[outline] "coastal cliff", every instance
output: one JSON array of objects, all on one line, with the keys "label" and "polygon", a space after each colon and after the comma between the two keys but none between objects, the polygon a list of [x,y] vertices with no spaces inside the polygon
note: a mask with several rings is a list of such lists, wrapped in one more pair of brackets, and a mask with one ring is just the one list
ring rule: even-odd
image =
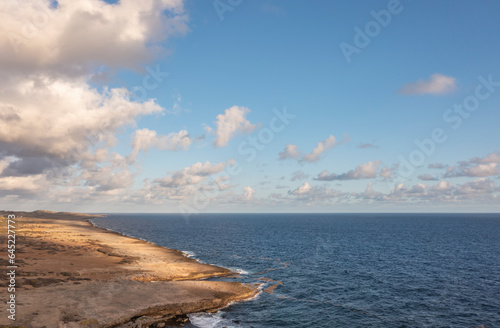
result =
[{"label": "coastal cliff", "polygon": [[[16,326],[33,328],[44,327],[100,327],[164,327],[176,321],[182,323],[184,314],[204,311],[212,312],[226,306],[231,302],[244,300],[255,296],[258,291],[255,285],[245,285],[238,282],[208,281],[202,279],[232,275],[230,270],[212,265],[200,263],[183,255],[180,251],[159,246],[149,242],[121,235],[92,225],[89,221],[94,215],[42,211],[28,212],[12,212],[0,211],[1,239],[3,247],[2,266],[7,267],[7,215],[16,216],[16,314],[15,322],[3,315],[0,319],[0,327]],[[2,288],[7,289],[8,282],[4,282]]]}]

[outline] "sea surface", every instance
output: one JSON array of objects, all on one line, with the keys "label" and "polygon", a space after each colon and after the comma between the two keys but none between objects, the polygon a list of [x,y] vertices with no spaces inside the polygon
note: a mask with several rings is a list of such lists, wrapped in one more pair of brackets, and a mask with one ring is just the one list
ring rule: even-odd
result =
[{"label": "sea surface", "polygon": [[[180,250],[200,261],[226,267],[242,274],[233,280],[251,283],[264,283],[261,294],[250,301],[234,304],[216,314],[196,314],[189,316],[193,326],[202,328],[237,327],[343,327],[433,327],[500,327],[500,214],[205,214],[186,216],[173,214],[112,214],[107,217],[92,219],[99,226],[150,241],[163,246]],[[263,290],[278,284],[272,294]]]}]

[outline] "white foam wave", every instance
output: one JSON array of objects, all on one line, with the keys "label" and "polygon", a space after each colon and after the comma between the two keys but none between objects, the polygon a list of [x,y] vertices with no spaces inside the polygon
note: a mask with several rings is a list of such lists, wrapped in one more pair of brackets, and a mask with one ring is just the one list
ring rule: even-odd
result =
[{"label": "white foam wave", "polygon": [[233,272],[241,275],[249,275],[249,272],[240,268],[236,268],[230,267],[231,268],[227,268],[229,269]]},{"label": "white foam wave", "polygon": [[234,328],[238,327],[232,321],[222,318],[221,313],[213,314],[201,313],[189,314],[188,316],[191,323],[201,328],[220,328],[225,327],[230,328]]},{"label": "white foam wave", "polygon": [[184,254],[183,255],[196,261],[196,262],[203,263],[202,261],[197,258],[196,259],[196,254],[194,252],[190,251],[182,251],[180,252]]},{"label": "white foam wave", "polygon": [[180,251],[187,257],[191,257],[189,258],[194,257],[195,257],[196,254],[194,252],[188,251]]}]

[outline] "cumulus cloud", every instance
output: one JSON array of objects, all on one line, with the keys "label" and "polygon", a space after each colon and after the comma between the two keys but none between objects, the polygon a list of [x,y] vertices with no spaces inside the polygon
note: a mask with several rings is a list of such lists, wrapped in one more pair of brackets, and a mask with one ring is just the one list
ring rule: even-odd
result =
[{"label": "cumulus cloud", "polygon": [[448,168],[444,176],[445,178],[462,177],[486,177],[500,175],[500,152],[494,152],[484,157],[475,157],[468,161],[463,161],[458,163],[458,165],[454,166]]},{"label": "cumulus cloud", "polygon": [[243,187],[244,194],[243,195],[244,200],[246,200],[248,201],[253,199],[255,192],[255,191],[252,187],[248,186],[244,186],[246,187]]},{"label": "cumulus cloud", "polygon": [[473,181],[470,181],[458,186],[456,190],[457,194],[462,195],[469,195],[476,196],[482,194],[488,194],[494,192],[496,189],[494,183],[489,179],[484,178],[480,178]]},{"label": "cumulus cloud", "polygon": [[495,163],[500,164],[500,152],[498,151],[494,151],[496,152],[493,152],[484,157],[480,158],[481,157],[475,157],[470,160],[471,163],[486,164]]},{"label": "cumulus cloud", "polygon": [[464,169],[463,173],[467,176],[472,177],[486,177],[491,176],[500,175],[500,168],[499,168],[497,163],[490,163],[488,164],[479,164],[470,168]]},{"label": "cumulus cloud", "polygon": [[320,186],[313,186],[308,182],[306,182],[295,189],[288,191],[288,195],[292,196],[294,200],[295,199],[306,202],[309,206],[317,203],[328,203],[339,202],[345,197],[349,194]]},{"label": "cumulus cloud", "polygon": [[[167,176],[151,180],[145,180],[143,187],[129,196],[126,201],[142,204],[163,204],[164,201],[176,201],[179,205],[191,199],[198,197],[208,202],[212,200],[222,201],[224,197],[221,193],[231,187],[229,180],[229,176],[223,172],[226,168],[234,166],[235,162],[231,159],[226,162],[214,163],[207,161],[203,163],[199,162],[179,170],[169,172]],[[199,199],[195,204],[194,208],[188,203],[185,204],[189,210],[196,210],[200,203]],[[242,196],[239,196],[241,201]]]},{"label": "cumulus cloud", "polygon": [[403,94],[414,95],[424,95],[426,94],[439,95],[451,93],[457,89],[456,82],[455,78],[446,76],[441,74],[433,74],[429,80],[418,80],[420,81],[405,84],[398,92]]},{"label": "cumulus cloud", "polygon": [[413,203],[430,204],[437,204],[448,203],[452,204],[482,201],[495,203],[500,192],[500,188],[496,188],[492,180],[481,178],[462,184],[454,185],[448,181],[442,180],[435,184],[431,185],[420,183],[410,186],[406,186],[403,184],[397,184],[388,192],[383,192],[375,190],[374,183],[370,182],[363,192],[351,192],[349,193],[336,191],[328,188],[313,186],[306,182],[295,189],[288,192],[288,195],[294,197],[291,199],[305,201],[309,204],[321,203],[326,204],[344,203],[349,203],[354,199],[362,200],[372,202],[382,202],[394,204],[409,204]]},{"label": "cumulus cloud", "polygon": [[[161,112],[162,108],[153,101],[139,103],[131,100],[128,92],[122,88],[106,89],[100,92],[90,86],[83,80],[64,80],[46,77],[11,84],[8,88],[0,89],[0,106],[10,108],[17,116],[15,124],[8,120],[0,120],[0,158],[15,157],[2,172],[2,177],[9,178],[9,185],[15,184],[28,186],[36,182],[43,186],[40,192],[44,192],[53,187],[70,188],[74,187],[78,188],[93,187],[87,191],[97,193],[126,188],[130,186],[134,175],[130,168],[118,163],[115,155],[106,150],[116,144],[116,133],[125,126],[133,126],[137,117]],[[4,183],[0,188],[6,188]]]},{"label": "cumulus cloud", "polygon": [[373,200],[383,202],[402,203],[421,202],[430,204],[431,203],[441,204],[442,203],[455,203],[459,202],[464,203],[480,200],[486,202],[495,202],[498,196],[500,189],[495,187],[494,183],[490,179],[481,178],[471,181],[462,184],[454,185],[447,181],[443,180],[433,185],[429,185],[421,183],[408,187],[403,184],[397,184],[390,192],[385,193],[374,191],[370,183],[364,193],[355,193],[355,197],[367,200]]},{"label": "cumulus cloud", "polygon": [[433,186],[432,189],[432,190],[439,191],[449,191],[451,190],[453,186],[450,182],[446,181],[440,181],[438,184]]},{"label": "cumulus cloud", "polygon": [[47,77],[12,85],[0,91],[0,107],[8,106],[14,110],[19,119],[15,125],[1,119],[0,124],[0,143],[3,155],[12,155],[20,157],[33,155],[63,158],[73,151],[86,149],[89,144],[89,136],[98,136],[109,144],[113,143],[114,135],[118,128],[127,125],[133,124],[138,116],[161,112],[162,108],[153,101],[141,103],[131,101],[129,93],[124,89],[118,88],[107,90],[101,93],[90,87],[83,81],[74,82],[51,79]]},{"label": "cumulus cloud", "polygon": [[127,159],[109,150],[117,144],[116,134],[133,125],[139,117],[165,111],[154,100],[136,101],[133,95],[123,88],[93,87],[91,81],[105,81],[104,73],[118,69],[138,69],[161,50],[165,40],[174,35],[181,35],[187,31],[187,15],[183,12],[183,0],[146,0],[140,3],[130,0],[122,0],[112,5],[100,0],[58,1],[55,7],[50,0],[26,0],[21,4],[16,1],[0,1],[1,12],[0,29],[6,32],[0,35],[0,150],[1,175],[0,190],[9,190],[10,196],[44,192],[44,200],[54,196],[55,201],[79,201],[75,197],[90,198],[106,194],[115,196],[131,187],[135,174]]},{"label": "cumulus cloud", "polygon": [[392,178],[398,166],[396,165],[391,166],[393,167],[383,167],[380,172],[379,174],[381,178],[388,179]]},{"label": "cumulus cloud", "polygon": [[341,174],[329,173],[325,170],[320,173],[315,179],[321,181],[346,180],[371,179],[377,176],[378,167],[380,166],[381,160],[371,161],[367,163],[359,165],[353,170]]},{"label": "cumulus cloud", "polygon": [[0,177],[0,183],[1,187],[0,191],[0,195],[4,196],[10,194],[16,194],[20,195],[25,196],[35,195],[42,191],[49,186],[49,182],[44,175],[38,173],[38,175],[19,177],[5,176],[7,177]]},{"label": "cumulus cloud", "polygon": [[159,43],[174,35],[181,35],[188,31],[187,23],[188,17],[184,12],[182,0],[146,0],[139,2],[132,0],[122,0],[111,5],[101,0],[83,0],[79,1],[59,0],[57,7],[52,6],[52,0],[25,0],[21,5],[16,1],[1,1],[3,15],[0,21],[0,29],[7,32],[0,35],[0,70],[4,73],[18,72],[23,75],[50,71],[70,75],[87,75],[89,71],[102,65],[114,68],[128,68],[137,69],[139,65],[151,59],[151,54],[158,53],[161,49]]},{"label": "cumulus cloud", "polygon": [[308,162],[314,162],[319,160],[321,155],[327,150],[336,146],[336,138],[332,135],[331,134],[328,138],[323,141],[319,142],[317,145],[310,154],[307,154],[303,156],[302,160]]},{"label": "cumulus cloud", "polygon": [[287,145],[286,145],[283,151],[279,153],[279,160],[292,159],[297,159],[299,156],[300,158],[300,153],[298,149],[298,146],[293,144],[289,144]]},{"label": "cumulus cloud", "polygon": [[146,128],[144,129],[136,130],[132,143],[133,149],[131,156],[134,159],[140,151],[148,151],[152,146],[161,150],[168,150],[172,151],[185,150],[191,145],[192,141],[189,134],[186,130],[182,130],[176,133],[174,132],[170,133],[167,135],[157,135],[157,132]]},{"label": "cumulus cloud", "polygon": [[344,140],[337,142],[335,136],[331,135],[323,141],[318,142],[316,146],[311,153],[303,155],[299,150],[297,145],[291,144],[286,145],[283,151],[279,153],[278,160],[293,159],[299,160],[301,162],[315,162],[321,159],[321,155],[326,151],[345,142],[351,141],[349,136],[344,136]]},{"label": "cumulus cloud", "polygon": [[225,183],[225,182],[230,180],[231,179],[227,176],[218,176],[220,177],[216,177],[211,184],[217,186],[218,191],[223,191],[228,189],[232,186],[231,185],[230,183]]},{"label": "cumulus cloud", "polygon": [[108,191],[124,189],[128,188],[132,185],[134,178],[134,174],[131,173],[126,167],[118,171],[115,165],[98,166],[91,170],[85,170],[79,178],[81,181],[85,181],[84,185],[89,186],[95,187],[95,191]]},{"label": "cumulus cloud", "polygon": [[291,191],[289,191],[289,194],[294,195],[303,195],[308,193],[312,190],[312,186],[307,182],[303,182],[305,183]]},{"label": "cumulus cloud", "polygon": [[192,165],[181,170],[173,172],[168,176],[154,180],[160,186],[166,188],[172,188],[185,186],[190,185],[196,185],[207,179],[210,176],[221,172],[225,169],[226,165],[224,162],[216,164],[213,164],[208,161],[204,163],[199,162]]},{"label": "cumulus cloud", "polygon": [[253,124],[252,124],[247,120],[246,115],[251,112],[249,108],[237,106],[233,106],[225,110],[224,114],[219,114],[216,118],[216,127],[215,134],[216,138],[214,142],[214,147],[221,147],[226,146],[231,139],[238,133],[250,133],[257,127]]},{"label": "cumulus cloud", "polygon": [[401,183],[394,186],[390,191],[384,192],[375,190],[375,183],[371,182],[367,185],[365,190],[361,192],[343,192],[337,191],[321,186],[314,186],[306,182],[294,189],[288,191],[288,199],[302,201],[309,205],[318,204],[328,205],[337,204],[352,204],[353,200],[391,204],[395,205],[406,204],[426,204],[430,205],[453,204],[477,204],[478,202],[485,203],[498,204],[498,197],[500,197],[500,188],[496,187],[493,181],[487,178],[481,178],[461,184],[453,184],[445,180],[442,180],[434,184],[420,183],[408,186]]}]

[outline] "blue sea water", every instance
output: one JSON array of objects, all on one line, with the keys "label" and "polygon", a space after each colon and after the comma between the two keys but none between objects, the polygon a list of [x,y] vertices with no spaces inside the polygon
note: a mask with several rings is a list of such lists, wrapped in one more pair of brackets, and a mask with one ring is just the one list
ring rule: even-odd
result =
[{"label": "blue sea water", "polygon": [[[107,217],[92,220],[99,226],[153,242],[159,245],[186,251],[200,261],[242,271],[242,276],[233,280],[251,283],[265,283],[262,289],[278,284],[273,293],[262,292],[253,300],[232,305],[217,314],[197,314],[189,317],[194,327],[323,327],[327,328],[340,327],[500,327],[500,214],[203,214],[187,216],[172,214],[112,214]],[[262,278],[273,279],[266,283]]]}]

